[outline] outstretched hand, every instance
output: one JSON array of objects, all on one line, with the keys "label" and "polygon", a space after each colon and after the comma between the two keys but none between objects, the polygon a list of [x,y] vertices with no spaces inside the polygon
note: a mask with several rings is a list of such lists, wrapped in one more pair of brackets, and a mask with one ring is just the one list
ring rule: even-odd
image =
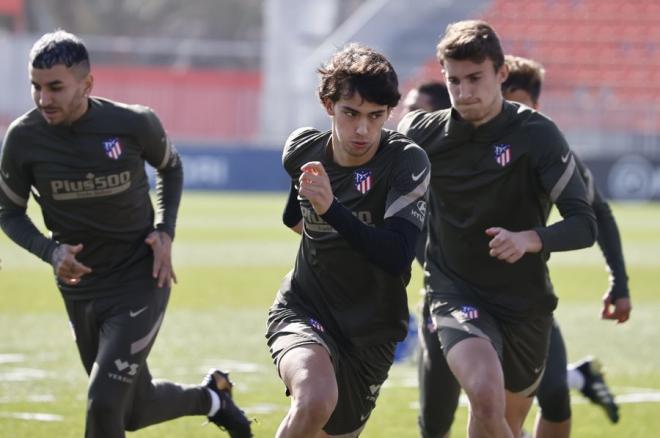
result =
[{"label": "outstretched hand", "polygon": [[172,240],[170,236],[165,232],[156,230],[150,233],[144,241],[152,248],[154,258],[152,272],[153,278],[157,279],[159,288],[171,286],[172,282],[177,283],[177,278],[172,266],[171,254]]},{"label": "outstretched hand", "polygon": [[603,297],[603,307],[601,313],[601,319],[615,320],[619,323],[625,323],[630,317],[630,313],[632,308],[630,298],[619,298],[613,301],[609,292],[607,292]]},{"label": "outstretched hand", "polygon": [[76,285],[84,275],[92,272],[92,269],[81,263],[76,259],[76,255],[83,250],[83,245],[79,244],[75,245],[61,244],[53,251],[51,262],[55,274],[60,280],[69,285]]},{"label": "outstretched hand", "polygon": [[302,172],[299,178],[299,195],[309,200],[317,214],[321,215],[327,212],[333,202],[334,198],[329,178],[321,162],[314,161],[304,164],[301,168]]}]

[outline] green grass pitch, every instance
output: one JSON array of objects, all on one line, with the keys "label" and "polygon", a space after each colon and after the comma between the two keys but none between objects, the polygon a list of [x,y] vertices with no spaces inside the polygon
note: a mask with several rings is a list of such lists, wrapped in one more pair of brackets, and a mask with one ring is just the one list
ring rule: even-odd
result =
[{"label": "green grass pitch", "polygon": [[[217,366],[230,371],[236,383],[235,398],[257,421],[253,429],[257,437],[272,437],[289,403],[271,361],[264,339],[266,313],[283,275],[292,267],[299,238],[280,223],[284,194],[188,193],[184,195],[174,249],[174,264],[180,283],[174,288],[168,314],[149,361],[154,376],[189,383],[198,383],[208,368]],[[621,403],[621,422],[611,426],[600,409],[587,403],[579,393],[573,394],[573,437],[604,437],[611,436],[642,437],[655,436],[660,427],[660,354],[658,349],[660,304],[660,204],[618,204],[612,205],[622,233],[634,308],[630,322],[620,326],[599,320],[600,298],[608,285],[603,259],[597,248],[552,256],[551,271],[560,302],[557,313],[567,344],[570,361],[591,353],[606,365],[607,380]],[[86,378],[69,331],[65,311],[48,266],[14,245],[4,235],[0,236],[0,420],[0,437],[79,437],[83,435]],[[418,437],[416,370],[412,361],[395,365],[362,437]],[[202,426],[204,417],[186,417],[129,434],[135,437],[199,437],[224,436],[214,425]],[[408,294],[412,310],[417,306],[422,273],[416,266]],[[465,437],[466,406],[460,406],[452,437]],[[39,223],[39,212],[32,205],[31,216]],[[529,430],[535,407],[527,420]]]}]

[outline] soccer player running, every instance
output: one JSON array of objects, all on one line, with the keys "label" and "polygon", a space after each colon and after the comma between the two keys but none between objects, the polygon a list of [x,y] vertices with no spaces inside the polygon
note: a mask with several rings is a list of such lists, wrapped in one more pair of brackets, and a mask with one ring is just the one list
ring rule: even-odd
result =
[{"label": "soccer player running", "polygon": [[[616,423],[619,418],[618,407],[605,382],[598,362],[588,357],[567,366],[565,345],[556,321],[552,327],[547,366],[537,393],[540,411],[537,421],[535,436],[569,436],[571,416],[569,388],[579,390],[594,403],[603,407],[609,419]],[[421,437],[437,437],[448,436],[460,395],[460,386],[447,366],[426,301],[423,306],[419,329],[420,347],[418,361],[420,396],[420,411],[419,422]],[[626,322],[631,310],[627,277],[618,227],[608,204],[596,186],[588,168],[575,155],[576,163],[585,183],[598,225],[598,243],[605,257],[611,277],[610,289],[604,296],[603,318]],[[544,74],[544,69],[538,62],[520,57],[506,55],[505,60],[509,73],[502,85],[503,98],[521,103],[538,110]],[[410,91],[404,100],[404,112],[420,109],[429,112],[450,107],[451,101],[443,105],[441,88],[446,88],[443,83],[431,82],[420,86]]]},{"label": "soccer player running", "polygon": [[397,75],[386,57],[364,46],[352,44],[339,51],[320,69],[319,99],[332,122],[330,131],[322,132],[312,128],[301,128],[291,133],[284,146],[283,165],[293,180],[284,216],[284,223],[303,234],[293,270],[284,279],[268,317],[267,341],[279,374],[291,398],[291,405],[277,432],[277,437],[359,436],[374,407],[381,387],[393,362],[395,343],[406,336],[408,316],[406,292],[416,240],[423,223],[427,205],[425,198],[430,177],[430,164],[423,150],[399,133],[382,128],[400,98]]},{"label": "soccer player running", "polygon": [[[537,416],[534,436],[538,438],[549,437],[561,438],[570,436],[571,415],[569,387],[579,390],[593,402],[603,407],[609,419],[615,423],[619,420],[618,408],[603,378],[597,362],[588,358],[581,360],[567,368],[567,355],[561,332],[555,320],[552,328],[548,361],[537,395],[541,415]],[[628,283],[620,236],[617,224],[608,204],[594,183],[591,173],[578,157],[574,155],[577,167],[587,186],[588,199],[595,213],[598,227],[598,243],[605,258],[610,274],[610,287],[603,297],[602,318],[624,323],[629,319],[631,310]],[[544,77],[544,69],[538,62],[525,58],[508,55],[504,59],[509,71],[508,78],[502,85],[504,99],[519,102],[538,110],[541,90]]]},{"label": "soccer player running", "polygon": [[[0,224],[4,232],[19,245],[53,266],[58,288],[62,294],[82,363],[89,376],[85,436],[118,438],[130,431],[185,415],[207,415],[210,421],[226,429],[232,437],[250,437],[250,423],[230,398],[232,385],[225,373],[212,369],[200,386],[185,386],[163,381],[153,382],[146,361],[164,317],[172,281],[177,281],[171,262],[171,248],[182,189],[183,173],[179,156],[167,138],[160,121],[150,109],[139,105],[129,105],[91,96],[93,81],[87,49],[79,38],[62,30],[42,35],[30,51],[29,72],[35,108],[14,121],[7,131],[0,161]],[[41,208],[50,237],[44,236],[32,223],[26,212],[30,192]],[[150,200],[145,161],[157,170],[157,210],[156,216]]]},{"label": "soccer player running", "polygon": [[[505,437],[518,436],[543,372],[547,355],[553,311],[557,302],[550,281],[546,262],[550,252],[571,250],[591,246],[597,237],[594,214],[588,203],[586,189],[575,168],[575,161],[563,136],[553,122],[531,109],[522,109],[502,99],[501,85],[508,75],[497,33],[484,21],[471,20],[450,24],[438,44],[437,53],[452,101],[452,109],[428,113],[415,111],[406,115],[398,129],[425,149],[432,164],[431,199],[425,282],[430,309],[450,368],[470,400],[468,431],[470,437]],[[547,214],[554,202],[564,219],[550,226],[546,225]]]}]

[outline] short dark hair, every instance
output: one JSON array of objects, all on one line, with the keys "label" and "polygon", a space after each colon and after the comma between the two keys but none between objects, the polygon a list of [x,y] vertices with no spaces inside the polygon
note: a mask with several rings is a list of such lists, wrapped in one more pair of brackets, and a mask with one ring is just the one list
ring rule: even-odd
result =
[{"label": "short dark hair", "polygon": [[82,67],[85,74],[89,72],[90,67],[89,54],[83,42],[75,35],[60,29],[53,32],[44,34],[40,39],[35,42],[31,49],[29,57],[31,67],[38,69],[49,69],[56,65],[64,65],[69,68],[74,66],[78,66]]},{"label": "short dark hair", "polygon": [[528,93],[533,103],[537,105],[541,93],[542,85],[545,74],[545,70],[541,64],[533,60],[521,57],[506,54],[505,61],[509,71],[508,78],[502,84],[502,92],[513,92],[520,89]]},{"label": "short dark hair", "polygon": [[429,96],[433,110],[434,111],[451,107],[451,100],[446,86],[444,83],[436,81],[432,81],[421,84],[417,88],[419,93]]},{"label": "short dark hair", "polygon": [[449,24],[446,29],[444,34],[438,43],[436,53],[438,61],[443,65],[446,59],[463,60],[468,60],[480,64],[487,58],[492,60],[495,69],[497,72],[504,63],[504,54],[498,36],[490,25],[484,21],[480,20],[467,20]]},{"label": "short dark hair", "polygon": [[333,102],[337,102],[342,97],[350,98],[357,92],[366,101],[380,105],[386,105],[392,108],[397,105],[401,97],[398,88],[398,77],[393,67],[387,59],[381,54],[368,47],[355,43],[351,43],[333,55],[329,61],[322,67],[317,70],[320,75],[320,84],[318,88],[318,96],[323,103],[328,99]]}]

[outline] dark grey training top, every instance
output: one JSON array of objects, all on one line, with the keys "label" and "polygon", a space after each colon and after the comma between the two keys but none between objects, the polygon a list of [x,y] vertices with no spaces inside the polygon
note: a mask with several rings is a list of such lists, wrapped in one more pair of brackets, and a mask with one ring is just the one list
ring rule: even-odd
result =
[{"label": "dark grey training top", "polygon": [[[82,242],[84,249],[76,258],[92,269],[92,273],[84,276],[78,285],[57,284],[65,297],[73,299],[93,298],[114,293],[125,286],[141,286],[154,285],[151,277],[152,251],[143,239],[154,229],[154,212],[149,195],[149,184],[145,169],[145,161],[158,170],[158,216],[155,226],[173,236],[183,180],[182,166],[177,153],[168,140],[159,120],[149,108],[137,105],[127,105],[100,98],[90,98],[88,112],[71,125],[49,126],[36,108],[12,122],[6,134],[0,164],[0,224],[7,235],[18,244],[49,263],[57,242],[74,245]],[[51,233],[50,239],[38,232],[25,213],[30,191],[41,208],[46,226]]]}]

